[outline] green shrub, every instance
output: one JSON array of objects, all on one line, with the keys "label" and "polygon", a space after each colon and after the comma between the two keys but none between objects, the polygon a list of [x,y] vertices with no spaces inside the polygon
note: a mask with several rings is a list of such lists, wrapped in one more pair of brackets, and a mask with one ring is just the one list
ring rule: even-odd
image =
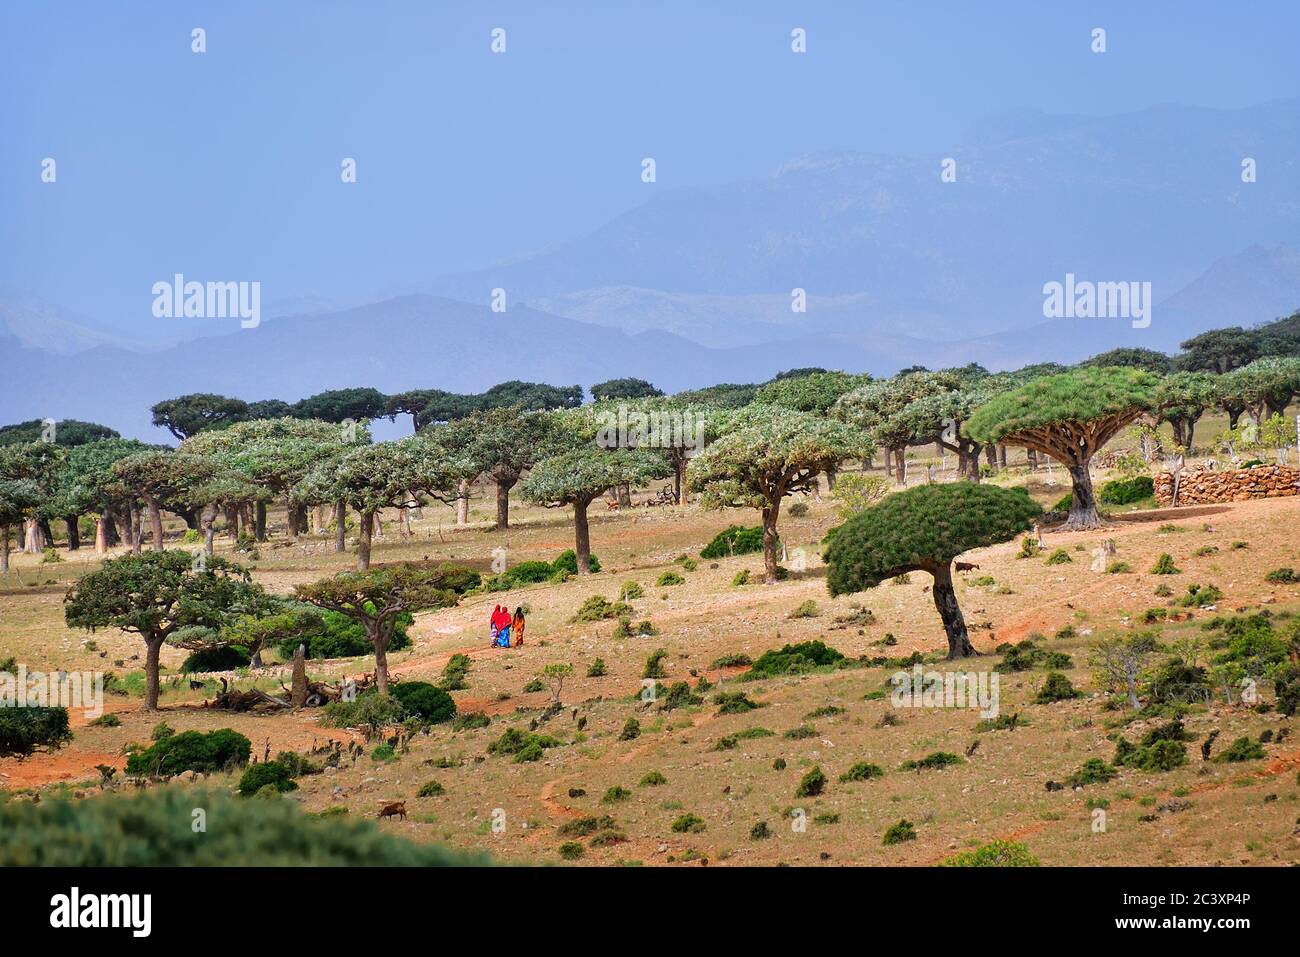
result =
[{"label": "green shrub", "polygon": [[1112,480],[1101,485],[1098,491],[1098,501],[1103,504],[1122,505],[1140,502],[1154,497],[1154,482],[1151,476],[1136,476],[1131,478]]},{"label": "green shrub", "polygon": [[614,785],[609,788],[602,797],[601,802],[606,804],[622,802],[633,795],[631,791],[619,785]]},{"label": "green shrub", "polygon": [[671,825],[671,830],[675,833],[698,833],[704,831],[706,828],[705,822],[693,813],[687,813],[680,816],[673,821]]},{"label": "green shrub", "polygon": [[613,818],[608,815],[600,816],[585,816],[573,819],[560,826],[557,830],[558,835],[570,837],[585,837],[603,830],[615,830],[617,826]]},{"label": "green shrub", "polygon": [[581,843],[569,841],[560,845],[558,852],[561,857],[566,860],[576,860],[582,857],[585,851]]},{"label": "green shrub", "polygon": [[616,618],[625,615],[630,615],[635,609],[623,602],[610,602],[601,595],[593,595],[585,600],[571,619],[570,623],[591,622]]},{"label": "green shrub", "polygon": [[747,569],[742,569],[736,573],[731,582],[733,587],[738,587],[748,585],[751,579],[750,571]]},{"label": "green shrub", "polygon": [[1162,575],[1167,575],[1180,574],[1181,570],[1177,568],[1171,555],[1167,553],[1162,553],[1156,561],[1151,570],[1151,574]]},{"label": "green shrub", "polygon": [[685,580],[682,576],[673,571],[669,570],[662,573],[656,581],[656,587],[665,587],[683,584]]},{"label": "green shrub", "polygon": [[[308,659],[333,659],[373,655],[374,650],[361,623],[340,613],[320,610],[310,621],[319,623],[318,630],[285,638],[276,644],[277,653],[284,660],[291,660],[299,644],[305,645],[305,654]],[[393,635],[387,650],[393,652],[410,647],[412,643],[408,630],[415,620],[409,612],[397,615]]]},{"label": "green shrub", "polygon": [[1106,567],[1107,574],[1124,574],[1132,572],[1132,568],[1129,563],[1118,560],[1110,562]]},{"label": "green shrub", "polygon": [[866,762],[858,762],[840,776],[839,781],[848,782],[866,780],[883,776],[885,772],[880,766]]},{"label": "green shrub", "polygon": [[691,689],[690,685],[685,681],[678,681],[669,686],[660,700],[660,710],[673,710],[677,708],[698,705],[703,703],[703,699]]},{"label": "green shrub", "polygon": [[227,728],[209,732],[189,731],[164,737],[149,747],[129,755],[126,765],[127,774],[133,776],[157,775],[172,776],[187,771],[209,773],[247,764],[251,751],[251,742],[242,734]]},{"label": "green shrub", "polygon": [[639,737],[641,733],[641,729],[639,721],[634,717],[629,717],[620,733],[618,740],[622,741],[633,740]]},{"label": "green shrub", "polygon": [[717,534],[706,547],[700,551],[700,558],[713,559],[759,552],[763,550],[763,531],[762,526],[747,527],[738,525],[732,525]]},{"label": "green shrub", "polygon": [[715,704],[719,705],[717,715],[722,715],[743,713],[757,709],[760,705],[750,700],[744,692],[719,692],[714,699]]},{"label": "green shrub", "polygon": [[718,658],[713,661],[710,667],[715,668],[740,667],[746,667],[753,664],[752,660],[747,654],[741,653],[732,653]]},{"label": "green shrub", "polygon": [[394,696],[380,697],[375,689],[368,689],[351,701],[334,701],[325,706],[320,722],[325,727],[362,728],[368,738],[378,736],[385,728],[402,722],[407,717],[405,709],[399,700]]},{"label": "green shrub", "polygon": [[540,760],[545,749],[557,747],[562,744],[558,739],[548,736],[525,732],[514,727],[505,731],[500,738],[488,745],[487,751],[492,754],[506,754],[513,755],[517,764]]},{"label": "green shrub", "polygon": [[225,645],[192,652],[183,662],[180,669],[181,674],[227,671],[249,666],[251,658],[246,648],[235,645]]},{"label": "green shrub", "polygon": [[1265,577],[1267,582],[1283,584],[1290,584],[1300,582],[1293,568],[1289,567],[1281,567],[1268,573]]},{"label": "green shrub", "polygon": [[483,712],[476,711],[458,715],[453,721],[451,730],[456,731],[472,730],[490,726],[491,718]]},{"label": "green shrub", "polygon": [[1265,751],[1260,743],[1244,736],[1238,738],[1226,749],[1214,758],[1216,762],[1234,763],[1265,758]]},{"label": "green shrub", "polygon": [[662,663],[668,654],[665,649],[661,648],[655,650],[647,659],[643,671],[642,678],[653,679],[666,677],[666,672]]},{"label": "green shrub", "polygon": [[1224,598],[1222,591],[1214,585],[1202,586],[1194,584],[1188,587],[1187,594],[1180,598],[1177,603],[1180,607],[1193,607],[1202,608],[1217,604]]},{"label": "green shrub", "polygon": [[[321,866],[438,866],[482,864],[485,859],[451,852],[434,845],[414,843],[380,832],[373,822],[305,815],[294,801],[247,802],[224,793],[161,786],[130,795],[106,794],[82,800],[53,799],[40,802],[0,802],[0,866],[104,867]],[[197,836],[192,829],[192,810],[201,806],[219,826]]]},{"label": "green shrub", "polygon": [[887,829],[883,837],[882,844],[888,846],[903,843],[907,841],[916,840],[917,836],[913,823],[905,819],[902,819]]},{"label": "green shrub", "polygon": [[811,599],[807,599],[789,613],[788,618],[792,619],[809,618],[820,616],[820,610],[816,602]]},{"label": "green shrub", "polygon": [[237,789],[239,794],[246,797],[255,795],[265,787],[270,787],[281,793],[295,790],[298,786],[294,780],[290,768],[277,760],[248,766],[242,774]]},{"label": "green shrub", "polygon": [[645,774],[639,782],[639,786],[660,786],[667,783],[667,779],[663,774],[658,771],[650,771]]},{"label": "green shrub", "polygon": [[1056,671],[1048,673],[1042,686],[1035,697],[1035,702],[1041,704],[1051,703],[1076,698],[1082,696],[1082,692],[1076,690],[1066,675]]},{"label": "green shrub", "polygon": [[72,739],[66,709],[60,707],[18,706],[0,706],[0,756],[28,756],[40,748],[55,750]]},{"label": "green shrub", "polygon": [[[578,571],[576,552],[571,548],[560,553],[552,564],[553,571],[565,572],[570,575],[576,575]],[[596,573],[601,571],[601,564],[596,554],[592,552],[589,556],[589,568],[591,572]]]},{"label": "green shrub", "polygon": [[945,860],[941,866],[962,867],[1037,867],[1041,865],[1024,844],[998,839],[972,850],[959,853]]},{"label": "green shrub", "polygon": [[1070,788],[1081,787],[1096,783],[1105,783],[1115,777],[1117,773],[1115,769],[1098,758],[1088,758],[1082,766],[1066,779],[1066,783]]},{"label": "green shrub", "polygon": [[586,677],[592,678],[605,676],[608,672],[603,658],[597,657],[590,665],[586,673]]},{"label": "green shrub", "polygon": [[413,716],[429,724],[439,724],[453,720],[456,715],[455,701],[448,692],[430,683],[417,681],[404,681],[390,686],[390,694],[398,700],[409,716]]},{"label": "green shrub", "polygon": [[1045,562],[1046,565],[1055,565],[1068,563],[1072,563],[1073,559],[1067,550],[1063,548],[1057,548],[1049,554]]},{"label": "green shrub", "polygon": [[934,752],[919,760],[909,760],[900,765],[900,770],[928,770],[943,769],[950,766],[966,763],[964,759],[958,755],[948,752]]},{"label": "green shrub", "polygon": [[112,712],[103,714],[99,717],[88,723],[91,727],[106,727],[108,728],[119,727],[122,723],[118,715]]},{"label": "green shrub", "polygon": [[625,581],[621,587],[619,595],[620,600],[626,601],[630,601],[642,598],[644,595],[644,589],[642,585],[635,581]]},{"label": "green shrub", "polygon": [[[1153,739],[1149,734],[1142,744],[1135,745],[1121,736],[1117,741],[1117,750],[1112,763],[1116,766],[1130,767],[1149,772],[1166,772],[1187,763],[1186,746],[1179,740],[1164,738]],[[1176,722],[1180,728],[1182,722]]]},{"label": "green shrub", "polygon": [[834,665],[843,660],[844,656],[839,652],[817,640],[793,644],[787,644],[778,651],[769,650],[758,658],[744,677],[749,680],[801,673],[820,667]]},{"label": "green shrub", "polygon": [[766,839],[771,837],[771,831],[766,821],[759,821],[751,827],[750,836],[751,840],[759,840]]},{"label": "green shrub", "polygon": [[819,766],[814,766],[802,778],[795,792],[795,797],[814,797],[821,794],[825,787],[827,779]]}]

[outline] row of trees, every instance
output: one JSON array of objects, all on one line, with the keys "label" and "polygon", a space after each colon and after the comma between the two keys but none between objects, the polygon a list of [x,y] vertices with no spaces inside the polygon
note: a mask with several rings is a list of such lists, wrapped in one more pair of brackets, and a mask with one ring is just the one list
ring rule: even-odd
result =
[{"label": "row of trees", "polygon": [[[933,443],[954,453],[964,477],[979,482],[981,455],[1011,444],[1057,460],[1070,472],[1074,494],[1068,527],[1083,529],[1099,525],[1089,468],[1092,456],[1135,419],[1166,420],[1188,444],[1200,414],[1217,405],[1259,419],[1283,409],[1300,390],[1300,358],[1267,357],[1222,374],[1181,371],[1165,376],[1140,368],[1092,361],[1070,371],[1042,365],[995,375],[976,365],[946,370],[909,370],[886,380],[823,370],[799,370],[758,387],[743,405],[695,397],[650,395],[545,411],[509,405],[476,410],[400,441],[372,445],[366,424],[291,417],[240,421],[202,430],[171,450],[107,436],[69,447],[38,441],[0,447],[0,519],[7,555],[9,526],[24,521],[28,551],[42,545],[42,522],[63,517],[75,547],[77,518],[88,513],[97,515],[96,547],[103,552],[118,536],[139,553],[146,521],[156,549],[163,545],[162,512],[184,515],[212,553],[215,517],[224,512],[228,534],[265,540],[267,504],[284,504],[291,537],[307,532],[309,509],[316,507],[318,530],[332,507],[337,549],[344,550],[348,512],[358,514],[358,566],[368,568],[377,517],[385,509],[413,510],[431,501],[457,504],[458,520],[466,522],[471,485],[484,477],[496,488],[498,529],[509,528],[509,495],[522,480],[527,499],[549,507],[573,507],[579,556],[587,552],[587,506],[602,493],[672,476],[715,507],[753,505],[766,530],[768,577],[775,576],[776,525],[784,496],[810,489],[824,472],[831,483],[843,462],[868,461],[881,448],[900,483],[905,477],[907,447]],[[615,405],[624,418],[694,424],[694,433],[625,440],[617,448],[598,438]]]}]

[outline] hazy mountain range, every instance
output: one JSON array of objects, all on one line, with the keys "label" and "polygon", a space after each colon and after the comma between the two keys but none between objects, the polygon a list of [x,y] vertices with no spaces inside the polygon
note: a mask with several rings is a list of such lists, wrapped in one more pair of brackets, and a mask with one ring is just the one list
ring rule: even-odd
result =
[{"label": "hazy mountain range", "polygon": [[[476,391],[511,377],[571,385],[636,374],[672,390],[718,382],[761,380],[792,366],[817,365],[886,374],[916,362],[933,367],[976,360],[996,369],[1049,359],[1070,362],[1123,343],[1174,351],[1179,341],[1210,327],[1263,322],[1300,309],[1300,100],[1285,100],[1236,111],[1164,106],[1110,118],[1010,114],[982,122],[947,154],[956,164],[956,182],[940,181],[941,156],[817,154],[794,159],[762,181],[680,189],[646,186],[652,198],[592,232],[518,259],[469,273],[412,281],[409,295],[387,297],[359,291],[344,302],[306,294],[268,306],[257,330],[222,320],[161,320],[132,343],[105,332],[96,323],[25,295],[0,292],[0,351],[6,371],[21,370],[0,393],[0,422],[47,416],[100,420],[130,434],[161,438],[148,423],[148,406],[162,398],[198,390],[289,401],[326,388],[370,384],[389,393],[416,386]],[[1042,286],[1069,273],[1093,281],[1150,281],[1155,303],[1150,327],[1134,330],[1126,320],[1044,320]],[[486,309],[491,289],[506,289],[507,313]],[[791,311],[791,290],[806,290],[807,311]],[[1258,182],[1243,183],[1240,164],[1256,160]]]}]

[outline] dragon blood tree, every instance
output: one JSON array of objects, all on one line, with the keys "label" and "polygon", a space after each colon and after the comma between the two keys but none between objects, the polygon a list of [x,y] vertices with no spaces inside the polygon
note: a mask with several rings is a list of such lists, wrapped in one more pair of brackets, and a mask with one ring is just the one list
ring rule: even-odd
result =
[{"label": "dragon blood tree", "polygon": [[951,562],[959,555],[971,549],[1006,541],[1027,529],[1042,510],[1023,490],[1010,490],[991,485],[959,482],[915,487],[892,495],[831,530],[823,557],[828,566],[828,587],[832,596],[860,591],[910,571],[925,571],[933,576],[933,599],[945,627],[949,648],[948,659],[975,655],[953,586]]},{"label": "dragon blood tree", "polygon": [[1160,376],[1130,367],[1084,367],[1063,373],[1034,379],[1015,389],[1001,394],[977,408],[965,424],[964,431],[977,441],[1018,445],[1053,457],[1068,470],[1072,483],[1072,504],[1063,530],[1087,530],[1101,527],[1089,469],[1092,457],[1127,425],[1156,407]]}]

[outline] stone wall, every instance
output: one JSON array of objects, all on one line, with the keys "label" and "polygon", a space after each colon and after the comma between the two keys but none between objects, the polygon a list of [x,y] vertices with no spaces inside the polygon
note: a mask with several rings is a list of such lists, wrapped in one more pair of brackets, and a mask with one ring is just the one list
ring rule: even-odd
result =
[{"label": "stone wall", "polygon": [[[1273,497],[1300,495],[1300,469],[1288,466],[1263,465],[1247,469],[1236,469],[1183,471],[1180,475],[1178,505],[1218,503]],[[1161,505],[1171,505],[1173,494],[1173,474],[1164,471],[1155,477],[1155,496]]]}]

